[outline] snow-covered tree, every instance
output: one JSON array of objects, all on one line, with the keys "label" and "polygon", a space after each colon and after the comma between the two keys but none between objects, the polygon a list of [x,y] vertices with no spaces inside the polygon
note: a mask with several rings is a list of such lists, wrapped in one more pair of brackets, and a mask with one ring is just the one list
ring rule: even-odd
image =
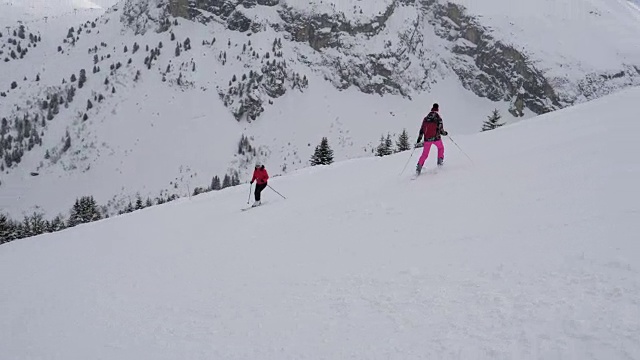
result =
[{"label": "snow-covered tree", "polygon": [[81,88],[82,88],[87,79],[86,77],[86,73],[85,69],[81,69],[80,72],[80,74],[78,80],[78,87]]},{"label": "snow-covered tree", "polygon": [[96,202],[92,196],[84,196],[79,199],[77,199],[75,203],[70,212],[70,217],[68,221],[68,226],[71,227],[84,223],[88,223],[94,221],[100,220],[102,217],[100,210]]},{"label": "snow-covered tree", "polygon": [[393,143],[389,134],[387,137],[381,136],[379,145],[376,149],[376,156],[382,157],[384,156],[391,155],[393,152]]},{"label": "snow-covered tree", "polygon": [[494,109],[492,113],[488,118],[483,124],[482,131],[487,131],[495,129],[504,125],[506,124],[504,122],[500,122],[501,117],[502,117],[500,113],[497,109]]},{"label": "snow-covered tree", "polygon": [[213,177],[212,180],[210,187],[211,190],[220,190],[222,187],[220,178],[217,175]]},{"label": "snow-covered tree", "polygon": [[15,226],[11,220],[4,214],[0,214],[0,244],[5,243],[11,241],[15,238],[14,236]]},{"label": "snow-covered tree", "polygon": [[223,189],[228,187],[232,186],[231,177],[227,174],[226,174],[223,180],[222,187]]},{"label": "snow-covered tree", "polygon": [[330,148],[327,137],[323,137],[320,144],[316,147],[313,155],[311,159],[311,166],[324,165],[328,165],[334,162],[333,155],[333,150]]},{"label": "snow-covered tree", "polygon": [[399,135],[398,140],[396,143],[397,148],[397,152],[401,152],[403,151],[410,150],[411,149],[411,145],[409,141],[409,137],[407,132],[406,129],[403,129],[402,133]]},{"label": "snow-covered tree", "polygon": [[136,199],[135,209],[138,210],[143,209],[144,207],[143,201],[141,197],[138,195]]}]

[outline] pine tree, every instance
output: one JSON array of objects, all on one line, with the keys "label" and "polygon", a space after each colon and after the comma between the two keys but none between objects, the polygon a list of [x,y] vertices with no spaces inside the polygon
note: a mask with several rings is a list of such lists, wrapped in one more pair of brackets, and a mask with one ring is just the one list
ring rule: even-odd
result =
[{"label": "pine tree", "polygon": [[20,224],[19,238],[25,238],[30,237],[36,235],[32,230],[31,227],[29,217],[25,216],[23,220],[21,226]]},{"label": "pine tree", "polygon": [[231,177],[227,174],[225,174],[225,176],[223,180],[222,187],[223,189],[228,187],[232,186]]},{"label": "pine tree", "polygon": [[329,146],[327,138],[323,137],[320,144],[316,147],[313,155],[311,159],[311,166],[324,165],[328,165],[333,163],[333,151]]},{"label": "pine tree", "polygon": [[384,156],[385,152],[386,152],[384,148],[384,136],[380,135],[380,142],[376,148],[376,156]]},{"label": "pine tree", "polygon": [[385,155],[389,155],[393,154],[393,142],[391,138],[390,134],[388,134],[385,140],[385,147],[386,151]]},{"label": "pine tree", "polygon": [[217,175],[213,177],[210,188],[212,189],[210,190],[220,190],[221,188],[221,183],[220,179]]},{"label": "pine tree", "polygon": [[94,221],[100,220],[102,216],[97,204],[92,196],[84,196],[79,199],[76,199],[76,201],[70,212],[70,216],[68,222],[68,226],[71,227],[84,223],[88,223]]},{"label": "pine tree", "polygon": [[500,112],[496,109],[494,109],[492,113],[488,118],[483,124],[482,131],[487,131],[495,129],[504,125],[505,125],[505,123],[501,123],[500,120],[502,116],[501,116]]},{"label": "pine tree", "polygon": [[67,226],[69,227],[73,227],[78,225],[81,223],[80,220],[81,207],[78,199],[76,199],[76,200],[71,210],[70,209],[70,214]]},{"label": "pine tree", "polygon": [[145,203],[145,207],[149,207],[153,206],[153,204],[152,200],[148,197]]},{"label": "pine tree", "polygon": [[401,152],[403,151],[410,150],[411,146],[409,142],[409,137],[407,132],[406,129],[403,129],[403,132],[399,135],[398,140],[396,144],[397,148],[397,152]]},{"label": "pine tree", "polygon": [[0,244],[2,244],[10,241],[13,240],[12,237],[13,229],[13,225],[6,215],[2,214],[0,214]]},{"label": "pine tree", "polygon": [[86,76],[86,71],[83,69],[80,70],[80,75],[78,81],[78,87],[81,88],[82,88],[87,79]]},{"label": "pine tree", "polygon": [[385,147],[385,140],[383,135],[382,137],[381,135],[379,144],[376,149],[376,156],[381,157],[386,155],[387,150]]},{"label": "pine tree", "polygon": [[29,218],[28,220],[31,233],[31,236],[34,236],[39,235],[47,231],[47,227],[45,222],[41,213],[33,213]]},{"label": "pine tree", "polygon": [[65,227],[65,222],[62,216],[58,214],[53,220],[50,224],[50,231],[53,232],[59,231],[63,230],[66,226]]},{"label": "pine tree", "polygon": [[391,155],[393,152],[393,143],[389,134],[387,137],[381,136],[379,145],[376,149],[376,156],[382,157],[384,156]]},{"label": "pine tree", "polygon": [[143,209],[144,207],[142,199],[138,194],[136,201],[135,209],[138,210]]}]

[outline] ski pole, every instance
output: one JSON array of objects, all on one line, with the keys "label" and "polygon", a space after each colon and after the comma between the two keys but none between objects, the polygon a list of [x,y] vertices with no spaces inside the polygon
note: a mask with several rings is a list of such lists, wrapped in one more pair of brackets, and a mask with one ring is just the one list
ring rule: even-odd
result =
[{"label": "ski pole", "polygon": [[448,136],[448,137],[457,148],[469,159],[472,164],[474,163],[473,161],[460,147],[453,139],[451,136]]},{"label": "ski pole", "polygon": [[412,158],[415,151],[416,147],[414,146],[410,156],[402,171],[400,175],[402,175],[406,169],[411,159]]},{"label": "ski pole", "polygon": [[284,199],[286,200],[286,197],[284,196],[274,189],[269,185],[267,185],[269,188],[279,195]]},{"label": "ski pole", "polygon": [[251,197],[252,183],[250,183],[249,197],[248,198],[247,204],[251,203],[250,202]]}]

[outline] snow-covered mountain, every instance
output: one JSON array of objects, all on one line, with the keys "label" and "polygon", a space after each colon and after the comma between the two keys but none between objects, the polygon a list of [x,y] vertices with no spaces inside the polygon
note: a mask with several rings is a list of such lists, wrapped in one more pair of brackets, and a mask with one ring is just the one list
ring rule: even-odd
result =
[{"label": "snow-covered mountain", "polygon": [[[214,175],[244,182],[255,159],[264,160],[274,176],[304,167],[323,136],[328,138],[338,160],[372,155],[380,136],[395,135],[406,128],[413,135],[432,102],[440,102],[446,126],[453,135],[477,132],[490,111],[497,107],[509,123],[598,97],[640,82],[639,11],[626,0],[572,0],[524,2],[517,7],[505,0],[479,2],[422,0],[338,1],[217,0],[193,2],[173,0],[124,0],[114,5],[92,0],[100,9],[10,23],[0,29],[0,116],[3,120],[0,160],[0,208],[17,218],[36,210],[48,217],[66,213],[77,197],[91,194],[113,214],[140,195],[143,199],[191,194],[196,187],[208,187]],[[79,7],[72,5],[49,5],[58,9]]]},{"label": "snow-covered mountain", "polygon": [[41,17],[54,17],[75,12],[76,16],[79,11],[88,10],[103,10],[115,4],[119,0],[0,0],[0,20],[7,23],[12,22],[30,20]]},{"label": "snow-covered mountain", "polygon": [[640,182],[638,101],[639,87],[584,104],[481,134],[455,137],[456,142],[472,156],[473,164],[452,144],[446,140],[447,165],[434,173],[435,158],[429,159],[427,172],[410,182],[410,170],[399,176],[411,151],[387,157],[349,160],[324,167],[303,169],[271,181],[272,187],[287,197],[286,201],[269,189],[264,192],[265,206],[242,212],[249,185],[209,193],[55,233],[0,245],[0,346],[2,359],[103,360],[156,359],[551,359],[640,359],[640,206],[636,189]]}]

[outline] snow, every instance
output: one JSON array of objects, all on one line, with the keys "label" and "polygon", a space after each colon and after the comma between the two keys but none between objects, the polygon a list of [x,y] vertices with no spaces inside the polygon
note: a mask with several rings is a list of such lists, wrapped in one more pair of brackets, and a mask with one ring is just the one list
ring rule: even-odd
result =
[{"label": "snow", "polygon": [[324,167],[307,168],[271,180],[270,186],[287,196],[287,201],[265,189],[263,207],[243,212],[249,188],[245,185],[178,201],[56,233],[0,245],[0,347],[6,359],[187,359],[463,358],[486,359],[640,359],[640,244],[638,240],[640,208],[636,189],[640,179],[637,109],[640,87],[587,103],[481,134],[455,137],[456,142],[471,156],[473,164],[447,139],[445,167],[435,173],[433,156],[423,177],[409,181],[418,153],[413,154],[408,171],[398,176],[411,151],[383,158],[352,159]]},{"label": "snow", "polygon": [[25,20],[31,20],[37,18],[59,16],[73,13],[74,11],[99,10],[98,15],[105,9],[117,3],[119,0],[0,0],[0,24],[15,21],[16,19]]},{"label": "snow", "polygon": [[492,35],[510,44],[525,46],[526,50],[545,71],[549,76],[576,78],[581,78],[589,72],[617,71],[625,65],[636,65],[640,63],[640,48],[638,38],[640,31],[640,23],[637,13],[630,8],[629,0],[553,0],[519,1],[516,7],[511,0],[493,0],[489,2],[473,0],[453,0],[453,2],[462,5],[473,15],[479,16],[482,24],[493,29]]}]

